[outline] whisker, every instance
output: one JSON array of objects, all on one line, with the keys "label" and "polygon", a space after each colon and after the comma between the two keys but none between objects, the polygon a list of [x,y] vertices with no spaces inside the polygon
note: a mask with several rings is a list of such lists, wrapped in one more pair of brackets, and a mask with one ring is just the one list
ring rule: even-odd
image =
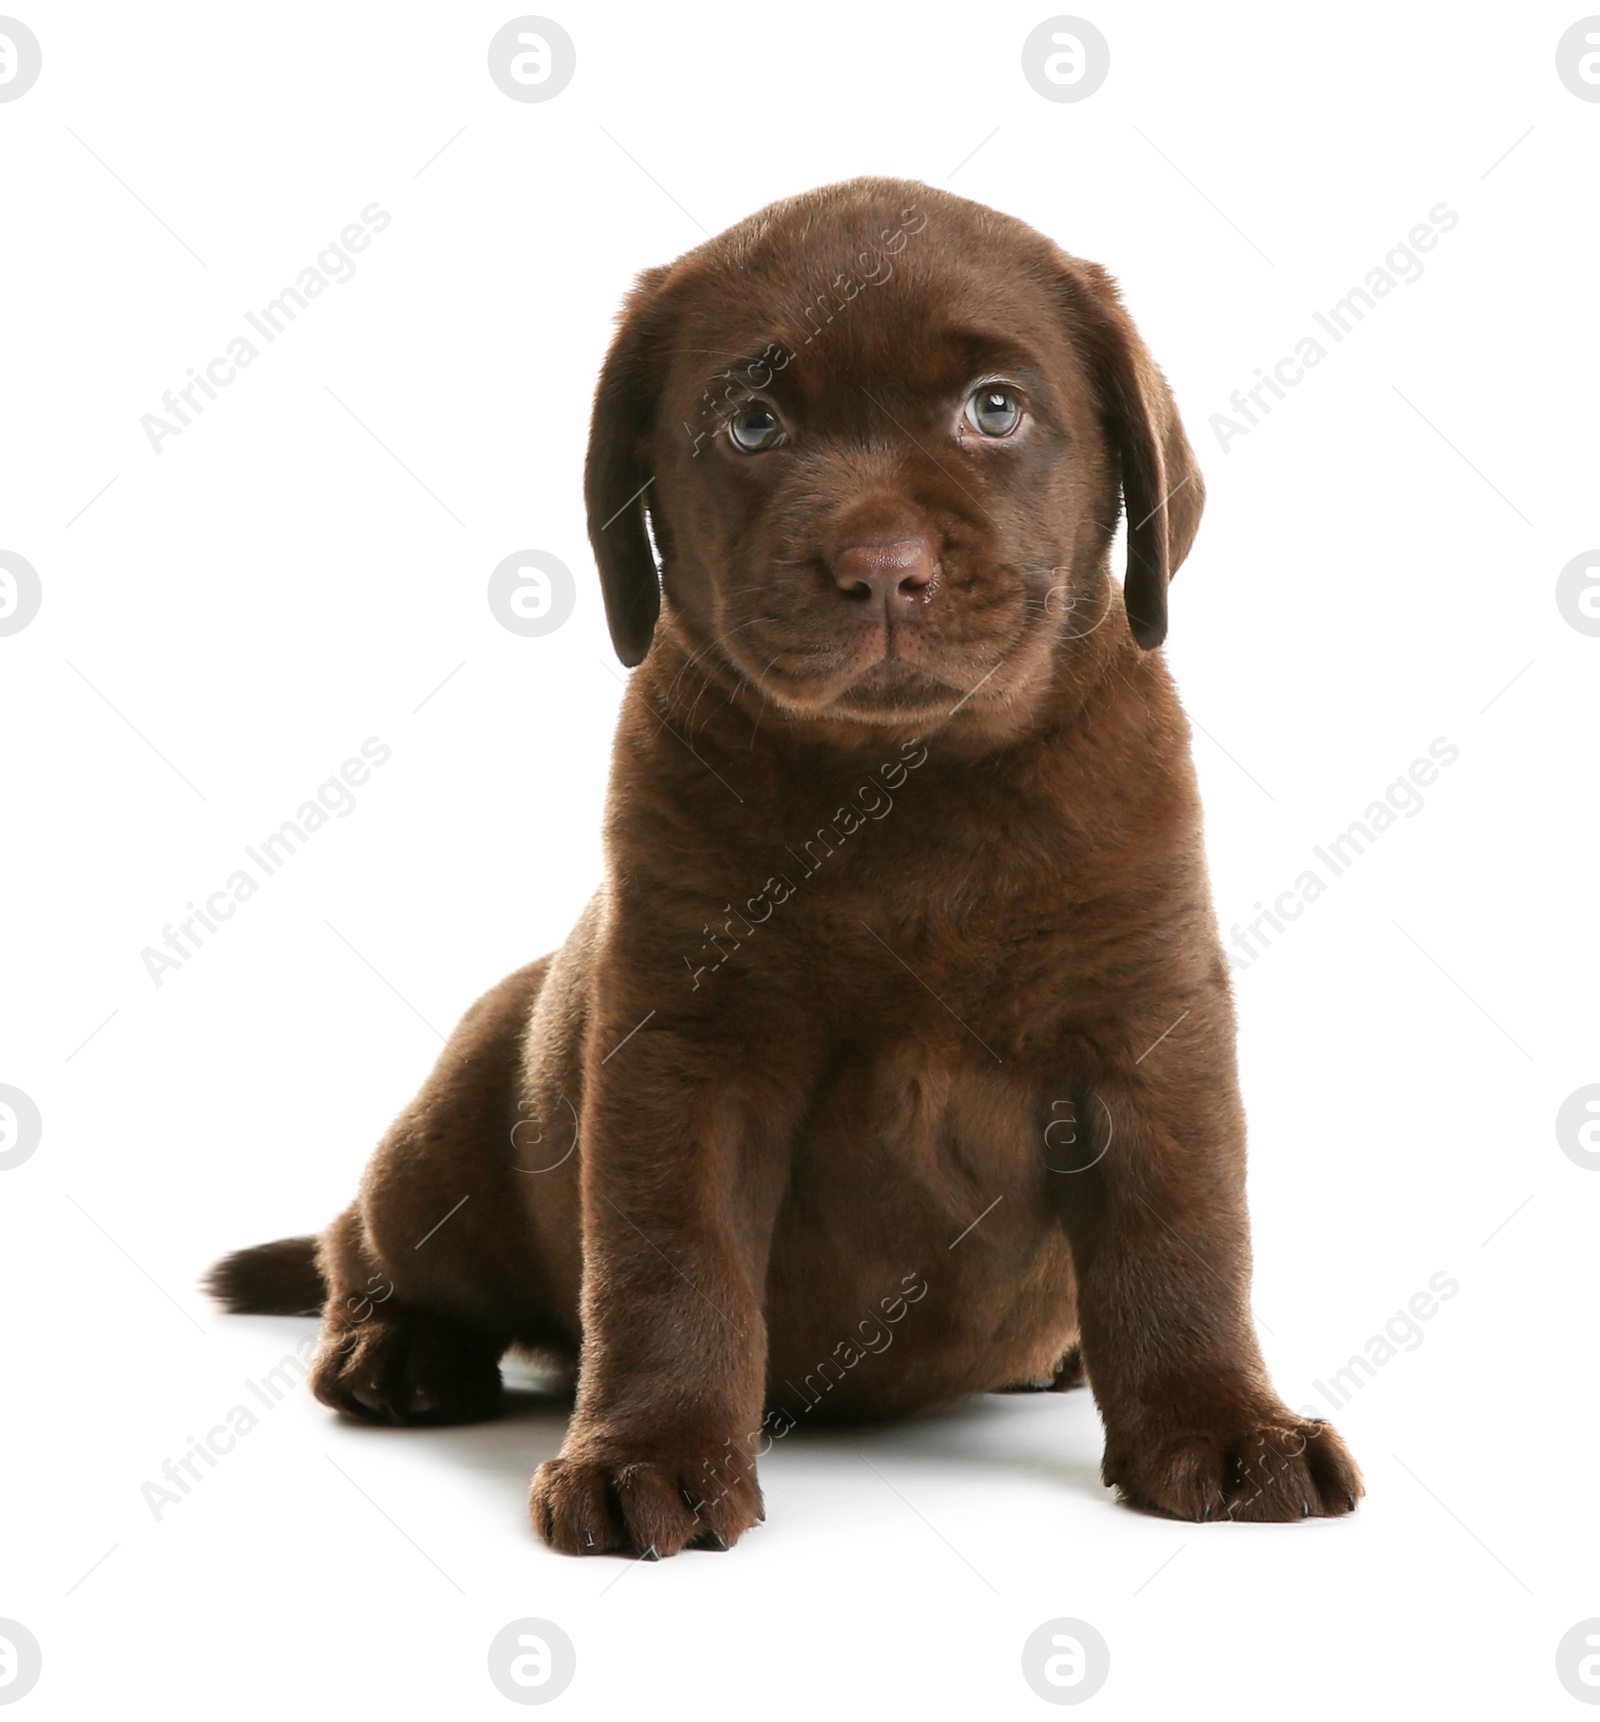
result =
[{"label": "whisker", "polygon": [[706,644],[693,653],[681,668],[666,693],[669,704],[676,702],[678,686],[689,669],[715,645],[723,644],[736,633],[745,628],[764,621],[774,621],[778,618],[757,615],[722,635],[713,634]]}]

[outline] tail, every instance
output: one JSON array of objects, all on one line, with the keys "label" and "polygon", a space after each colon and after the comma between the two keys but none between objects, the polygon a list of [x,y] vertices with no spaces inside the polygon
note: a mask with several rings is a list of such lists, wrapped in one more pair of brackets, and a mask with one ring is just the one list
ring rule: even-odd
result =
[{"label": "tail", "polygon": [[317,1238],[296,1236],[234,1252],[215,1263],[203,1282],[205,1290],[230,1312],[290,1315],[320,1315],[327,1289],[316,1260]]}]

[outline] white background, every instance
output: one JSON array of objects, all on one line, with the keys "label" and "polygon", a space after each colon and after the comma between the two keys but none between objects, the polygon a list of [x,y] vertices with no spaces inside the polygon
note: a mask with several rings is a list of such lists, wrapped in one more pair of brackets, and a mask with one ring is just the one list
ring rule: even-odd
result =
[{"label": "white background", "polygon": [[[60,6],[13,0],[44,47],[38,86],[0,111],[4,332],[0,542],[40,572],[41,613],[0,646],[5,828],[0,1074],[43,1112],[40,1150],[0,1179],[7,1409],[0,1605],[44,1645],[44,1676],[18,1716],[104,1716],[140,1700],[167,1715],[511,1715],[484,1669],[489,1639],[516,1616],[554,1619],[576,1643],[579,1673],[553,1715],[1045,1715],[1019,1671],[1023,1639],[1052,1616],[1087,1619],[1111,1645],[1098,1716],[1576,1715],[1554,1672],[1556,1641],[1600,1608],[1594,1552],[1595,1177],[1558,1149],[1557,1106],[1600,1075],[1595,1029],[1593,686],[1600,649],[1557,610],[1557,571],[1600,540],[1594,478],[1597,105],[1567,93],[1554,64],[1577,7],[1092,5],[1113,57],[1106,85],[1083,103],[1046,102],[1021,77],[1020,45],[1048,8],[550,4],[578,47],[575,80],[550,103],[513,103],[487,77],[486,46],[513,8]],[[866,171],[918,177],[1012,212],[1114,271],[1183,408],[1211,493],[1197,547],[1175,585],[1169,659],[1195,724],[1216,898],[1225,928],[1282,890],[1438,736],[1461,757],[1239,982],[1262,1339],[1285,1398],[1300,1405],[1441,1269],[1461,1289],[1338,1415],[1371,1488],[1354,1520],[1283,1526],[1183,1526],[1119,1509],[1097,1481],[1100,1430],[1087,1395],[997,1398],[867,1436],[795,1434],[763,1467],[770,1521],[728,1554],[641,1565],[553,1556],[526,1526],[527,1476],[561,1441],[562,1415],[527,1399],[506,1423],[429,1434],[349,1429],[299,1389],[157,1523],[140,1492],[311,1327],[215,1314],[193,1283],[220,1250],[325,1224],[462,1008],[505,971],[558,944],[598,878],[601,795],[622,674],[610,656],[579,503],[587,407],[615,307],[632,277],[778,196]],[[158,990],[139,957],[372,735],[394,750],[359,798]],[[139,425],[374,200],[394,217],[358,264],[157,456]],[[1443,200],[1460,224],[1267,420],[1223,452],[1207,424]],[[488,571],[528,546],[559,555],[579,578],[575,615],[548,639],[515,638],[488,611]]]}]

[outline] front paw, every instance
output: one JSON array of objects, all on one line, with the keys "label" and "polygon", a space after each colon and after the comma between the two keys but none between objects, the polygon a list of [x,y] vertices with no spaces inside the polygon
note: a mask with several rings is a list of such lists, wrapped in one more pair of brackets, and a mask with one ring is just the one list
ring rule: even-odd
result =
[{"label": "front paw", "polygon": [[1130,1504],[1186,1520],[1290,1521],[1307,1517],[1337,1517],[1353,1511],[1364,1490],[1360,1472],[1334,1428],[1319,1419],[1304,1419],[1282,1408],[1210,1429],[1187,1427],[1174,1417],[1165,1430],[1122,1441],[1109,1436],[1102,1475]]},{"label": "front paw", "polygon": [[726,1550],[764,1514],[753,1457],[735,1441],[722,1439],[704,1442],[644,1443],[624,1447],[593,1440],[567,1444],[572,1452],[542,1465],[531,1481],[530,1511],[534,1527],[544,1541],[559,1552],[578,1554],[626,1552],[652,1560],[676,1554],[686,1547]]}]

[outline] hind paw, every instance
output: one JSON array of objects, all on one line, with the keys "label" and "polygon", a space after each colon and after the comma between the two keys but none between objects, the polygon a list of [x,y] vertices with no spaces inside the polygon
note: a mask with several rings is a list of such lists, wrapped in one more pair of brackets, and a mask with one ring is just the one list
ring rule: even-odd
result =
[{"label": "hind paw", "polygon": [[493,1418],[502,1409],[502,1386],[499,1362],[506,1342],[446,1320],[402,1313],[357,1323],[329,1323],[311,1373],[312,1390],[321,1402],[360,1421],[396,1426],[460,1424]]}]

